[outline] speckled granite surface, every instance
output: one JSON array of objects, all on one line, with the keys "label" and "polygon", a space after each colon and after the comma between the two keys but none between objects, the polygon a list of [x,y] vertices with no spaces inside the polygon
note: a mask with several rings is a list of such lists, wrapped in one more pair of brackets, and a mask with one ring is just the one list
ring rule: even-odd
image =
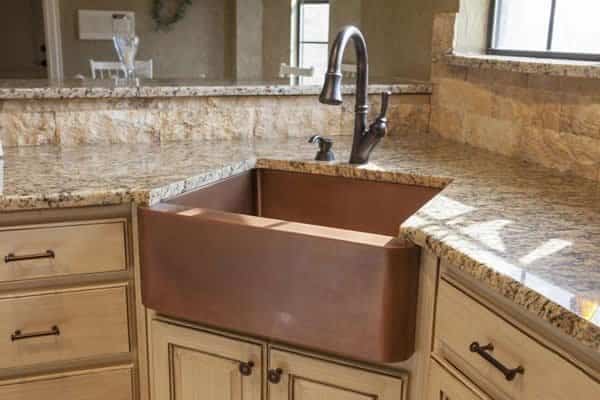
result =
[{"label": "speckled granite surface", "polygon": [[502,71],[553,76],[563,76],[581,78],[600,78],[600,62],[565,60],[540,58],[514,57],[493,55],[473,54],[464,54],[457,53],[445,55],[443,58],[450,65],[474,68],[489,69],[494,69]]},{"label": "speckled granite surface", "polygon": [[[426,247],[527,311],[539,317],[595,352],[600,352],[600,199],[598,184],[571,176],[556,174],[547,169],[447,141],[434,135],[389,137],[376,151],[371,164],[358,168],[341,163],[327,164],[311,161],[315,149],[302,138],[245,142],[201,142],[100,146],[85,146],[74,148],[44,147],[10,148],[5,150],[4,183],[0,197],[0,207],[5,211],[39,208],[110,204],[133,201],[149,204],[255,166],[433,186],[446,189],[402,225],[401,232],[418,244]],[[336,138],[335,149],[340,160],[346,160],[351,138]]]},{"label": "speckled granite surface", "polygon": [[[321,86],[284,85],[280,83],[266,82],[235,82],[196,80],[142,80],[139,86],[130,86],[116,85],[112,80],[86,81],[75,80],[59,82],[52,82],[45,80],[0,80],[0,99],[64,99],[87,98],[141,98],[221,96],[310,95],[320,94]],[[369,93],[380,93],[385,90],[389,90],[394,94],[430,94],[432,90],[432,84],[426,82],[410,81],[400,81],[390,84],[384,84],[372,83],[369,87]],[[347,94],[354,93],[355,85],[343,85],[343,92]],[[347,83],[353,83],[349,79]]]}]

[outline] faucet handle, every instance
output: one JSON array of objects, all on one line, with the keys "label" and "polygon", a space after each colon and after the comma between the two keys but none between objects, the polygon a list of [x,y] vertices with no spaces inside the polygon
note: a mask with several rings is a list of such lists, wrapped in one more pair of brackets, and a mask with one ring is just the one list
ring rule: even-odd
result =
[{"label": "faucet handle", "polygon": [[387,91],[382,93],[382,98],[381,111],[379,115],[373,123],[369,126],[369,132],[373,134],[376,138],[380,139],[386,136],[388,128],[387,114],[391,92]]},{"label": "faucet handle", "polygon": [[383,93],[382,91],[381,109],[380,113],[377,119],[380,120],[386,119],[391,93],[390,91],[384,91]]}]

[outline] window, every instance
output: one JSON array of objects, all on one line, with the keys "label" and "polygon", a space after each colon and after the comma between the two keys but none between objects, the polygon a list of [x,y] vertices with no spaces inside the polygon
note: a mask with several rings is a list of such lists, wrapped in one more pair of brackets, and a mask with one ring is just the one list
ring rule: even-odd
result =
[{"label": "window", "polygon": [[596,0],[494,0],[492,4],[490,23],[489,53],[520,56],[574,59],[600,61],[600,1]]},{"label": "window", "polygon": [[308,0],[299,0],[298,27],[298,66],[305,68],[309,68],[314,67],[314,75],[311,77],[300,77],[300,84],[322,84],[327,67],[328,57],[329,27],[329,16],[330,6],[328,1]]}]

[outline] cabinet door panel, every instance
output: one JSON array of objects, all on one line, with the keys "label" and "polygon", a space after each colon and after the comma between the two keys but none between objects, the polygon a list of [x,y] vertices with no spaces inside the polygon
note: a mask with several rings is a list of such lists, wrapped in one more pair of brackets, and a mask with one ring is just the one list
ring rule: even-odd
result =
[{"label": "cabinet door panel", "polygon": [[[152,364],[153,376],[152,383],[153,399],[158,400],[260,400],[262,389],[262,349],[260,345],[244,342],[213,334],[173,325],[158,321],[152,321]],[[240,371],[240,364],[252,362],[253,366],[249,375],[243,375]]]},{"label": "cabinet door panel", "polygon": [[172,388],[175,400],[199,399],[214,400],[225,400],[242,399],[242,377],[238,369],[239,363],[234,361],[182,348],[173,347],[173,364],[172,368],[173,378]]},{"label": "cabinet door panel", "polygon": [[274,370],[281,369],[281,380],[277,383],[270,382],[268,390],[270,400],[402,400],[404,396],[404,383],[403,378],[352,367],[289,352],[281,350],[271,350],[269,358],[269,368]]},{"label": "cabinet door panel", "polygon": [[293,399],[312,400],[321,400],[325,399],[330,400],[373,400],[373,397],[341,388],[328,385],[323,383],[308,381],[301,378],[294,379],[293,390]]}]

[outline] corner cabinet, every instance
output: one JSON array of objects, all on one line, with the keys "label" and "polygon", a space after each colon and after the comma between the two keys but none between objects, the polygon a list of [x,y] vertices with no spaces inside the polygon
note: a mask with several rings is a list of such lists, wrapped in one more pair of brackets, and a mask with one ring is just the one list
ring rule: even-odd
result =
[{"label": "corner cabinet", "polygon": [[272,348],[265,344],[173,324],[159,320],[153,320],[151,328],[152,346],[152,387],[154,400],[257,400],[261,399],[278,400],[403,400],[405,396],[405,379],[401,376],[396,376],[286,349]]},{"label": "corner cabinet", "polygon": [[[428,400],[448,399],[452,400],[509,399],[600,399],[600,380],[596,369],[579,361],[559,345],[545,340],[539,331],[534,331],[498,307],[500,300],[493,303],[489,302],[483,291],[476,293],[470,288],[478,288],[473,283],[470,287],[463,285],[459,274],[442,273],[438,287],[433,351],[428,384],[430,393]],[[447,269],[442,272],[452,271]],[[516,310],[513,315],[518,315]]]}]

